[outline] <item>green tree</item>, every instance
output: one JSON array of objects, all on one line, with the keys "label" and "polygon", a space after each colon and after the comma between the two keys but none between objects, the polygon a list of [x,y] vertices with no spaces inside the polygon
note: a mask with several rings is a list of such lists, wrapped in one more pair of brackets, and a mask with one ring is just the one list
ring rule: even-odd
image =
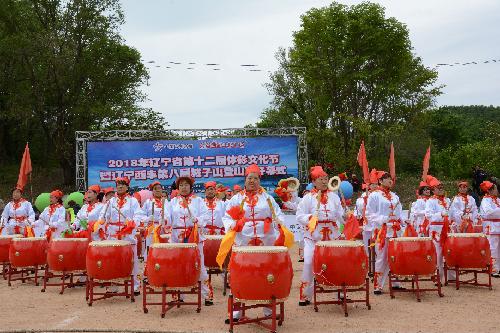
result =
[{"label": "green tree", "polygon": [[[45,140],[58,164],[64,171],[64,182],[68,184],[74,181],[75,159],[75,131],[122,128],[133,129],[138,128],[163,129],[166,123],[163,117],[139,105],[147,98],[140,90],[141,85],[148,82],[148,71],[140,59],[140,53],[125,43],[118,30],[125,20],[118,0],[7,0],[0,3],[0,67],[2,71],[0,79],[0,116],[14,123],[24,120],[33,128],[43,133]],[[22,141],[31,141],[30,132],[25,130]]]},{"label": "green tree", "polygon": [[308,147],[312,164],[335,161],[340,167],[353,167],[360,140],[365,139],[371,152],[379,154],[386,151],[394,136],[403,133],[409,121],[416,115],[433,105],[434,99],[440,92],[440,87],[436,87],[437,72],[424,66],[421,59],[414,54],[406,26],[394,18],[387,18],[381,5],[366,2],[351,7],[334,2],[329,6],[322,8],[313,8],[301,17],[301,28],[293,34],[293,46],[287,50],[281,49],[277,52],[278,70],[271,74],[267,89],[273,97],[271,104],[262,114],[258,126],[306,126],[308,131]]}]

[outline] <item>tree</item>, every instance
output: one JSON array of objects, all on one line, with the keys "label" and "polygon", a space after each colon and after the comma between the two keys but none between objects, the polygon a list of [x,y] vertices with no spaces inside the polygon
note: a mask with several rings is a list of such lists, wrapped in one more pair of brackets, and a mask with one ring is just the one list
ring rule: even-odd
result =
[{"label": "tree", "polygon": [[164,129],[166,121],[152,110],[139,107],[146,97],[140,90],[140,86],[148,81],[148,73],[137,50],[125,44],[119,33],[124,17],[118,0],[5,0],[0,5],[0,64],[2,69],[0,91],[0,107],[3,117],[14,123],[23,119],[42,132],[59,165],[64,171],[64,180],[67,185],[74,180],[75,162],[75,131],[123,128],[132,128]]},{"label": "tree", "polygon": [[413,53],[407,27],[395,19],[385,17],[384,8],[379,5],[367,2],[349,7],[334,2],[330,6],[318,9],[313,8],[301,17],[301,29],[293,34],[293,46],[287,50],[281,48],[276,55],[280,68],[270,75],[270,83],[265,86],[273,97],[270,107],[263,112],[258,126],[306,126],[308,131],[308,145],[311,163],[334,161],[342,167],[353,167],[360,140],[365,139],[371,151],[384,152],[393,135],[402,132],[413,117],[433,105],[434,99],[440,92],[440,87],[435,87],[437,72],[424,66],[421,59]]}]

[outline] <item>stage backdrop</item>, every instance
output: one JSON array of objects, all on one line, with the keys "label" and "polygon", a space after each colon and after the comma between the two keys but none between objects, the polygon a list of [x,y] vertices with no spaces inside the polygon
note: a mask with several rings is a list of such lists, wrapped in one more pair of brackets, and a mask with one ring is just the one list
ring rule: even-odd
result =
[{"label": "stage backdrop", "polygon": [[243,185],[245,167],[254,163],[260,166],[263,176],[260,184],[268,190],[273,190],[279,179],[292,176],[298,178],[298,136],[289,136],[281,137],[272,136],[268,137],[207,139],[203,140],[169,140],[147,141],[119,141],[87,142],[87,173],[88,185],[99,184],[105,187],[114,186],[114,178],[127,175],[131,180],[131,188],[144,188],[154,181],[160,181],[165,188],[170,188],[177,177],[184,175],[190,175],[196,179],[195,191],[200,193],[203,189],[203,183],[212,180],[230,187],[236,184]]}]

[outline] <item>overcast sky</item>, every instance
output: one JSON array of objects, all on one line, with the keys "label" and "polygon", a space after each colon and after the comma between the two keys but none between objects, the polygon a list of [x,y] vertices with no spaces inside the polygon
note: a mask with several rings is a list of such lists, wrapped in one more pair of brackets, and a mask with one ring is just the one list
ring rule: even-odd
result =
[{"label": "overcast sky", "polygon": [[[300,28],[300,16],[312,7],[324,7],[332,1],[281,0],[122,0],[126,22],[121,31],[127,43],[140,51],[145,62],[152,61],[149,85],[143,88],[150,100],[146,105],[164,114],[171,128],[217,128],[240,127],[257,121],[261,112],[267,107],[271,98],[263,86],[269,79],[269,72],[278,68],[274,56],[279,47],[291,47],[292,33]],[[394,17],[408,26],[415,53],[423,59],[425,65],[432,66],[442,63],[481,61],[479,65],[439,67],[439,84],[447,85],[437,101],[439,105],[467,105],[471,104],[500,105],[500,0],[430,0],[408,1],[394,0],[378,2],[386,8],[386,16]],[[260,72],[251,71],[240,64],[257,64]],[[482,60],[497,59],[497,63],[482,64]],[[362,1],[340,1],[348,6]],[[205,66],[209,63],[221,64],[217,66]],[[177,66],[169,62],[181,62]]]}]

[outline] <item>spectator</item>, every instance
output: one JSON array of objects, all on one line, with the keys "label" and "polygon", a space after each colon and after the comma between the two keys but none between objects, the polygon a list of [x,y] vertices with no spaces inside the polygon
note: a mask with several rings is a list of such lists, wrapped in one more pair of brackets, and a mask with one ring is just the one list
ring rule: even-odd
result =
[{"label": "spectator", "polygon": [[80,209],[81,208],[75,201],[71,200],[69,201],[68,202],[68,207],[73,209],[75,215],[79,213],[78,212]]}]

